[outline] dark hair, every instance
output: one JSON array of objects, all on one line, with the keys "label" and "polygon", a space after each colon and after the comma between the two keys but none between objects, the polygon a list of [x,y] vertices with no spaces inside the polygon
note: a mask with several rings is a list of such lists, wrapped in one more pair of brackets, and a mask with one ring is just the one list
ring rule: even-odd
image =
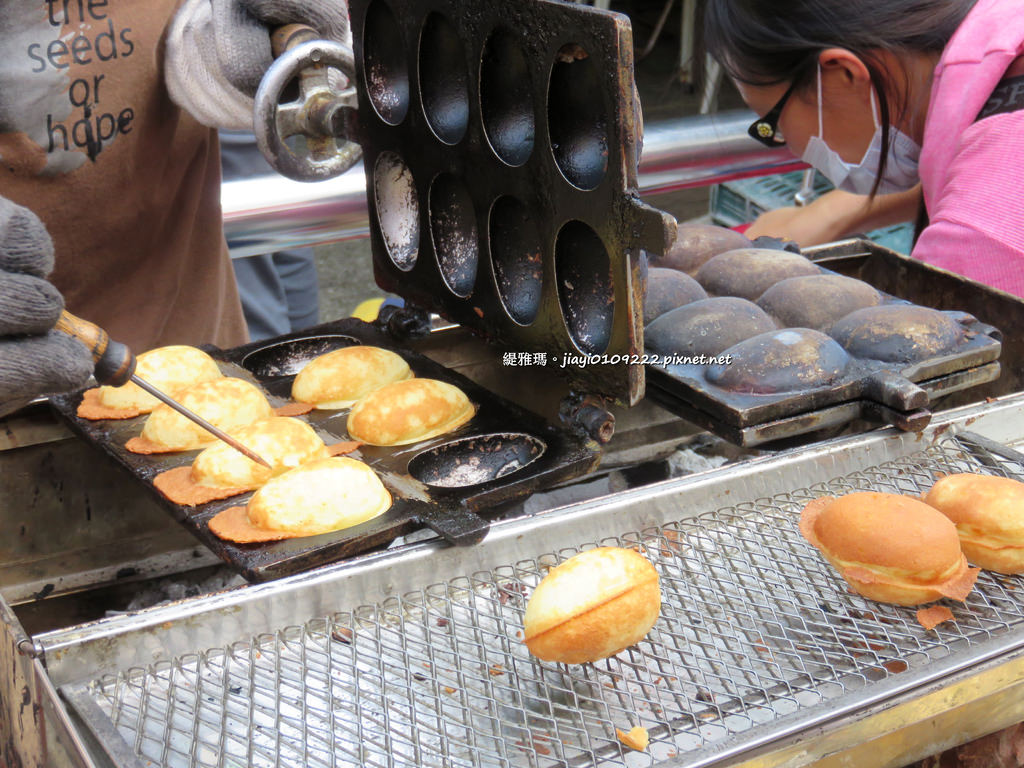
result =
[{"label": "dark hair", "polygon": [[[727,73],[736,80],[753,85],[770,85],[790,81],[799,89],[808,88],[814,81],[818,56],[827,48],[838,47],[851,51],[865,63],[879,100],[883,145],[873,195],[877,188],[888,160],[890,114],[889,93],[878,51],[884,50],[896,53],[940,53],[977,0],[703,0],[703,49],[721,63]],[[898,98],[898,120],[908,106]]]}]

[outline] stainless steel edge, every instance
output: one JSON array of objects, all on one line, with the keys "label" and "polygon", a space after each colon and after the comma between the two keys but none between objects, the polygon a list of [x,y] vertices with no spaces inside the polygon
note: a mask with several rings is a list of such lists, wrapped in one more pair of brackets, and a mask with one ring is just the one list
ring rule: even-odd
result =
[{"label": "stainless steel edge", "polygon": [[[232,257],[245,257],[290,248],[331,243],[369,236],[369,226],[364,168],[361,163],[336,178],[314,183],[292,181],[276,174],[223,183],[221,201],[225,234]],[[776,173],[806,167],[786,149],[767,149],[748,137],[745,130],[755,115],[744,109],[649,123],[645,129],[644,146],[639,169],[639,194],[656,207],[660,196],[684,188],[715,184],[735,178]]]},{"label": "stainless steel edge", "polygon": [[40,658],[38,649],[6,602],[0,596],[0,756],[15,761],[14,765],[36,765],[51,768],[95,768],[54,689]]},{"label": "stainless steel edge", "polygon": [[[875,681],[863,691],[845,694],[841,701],[825,707],[818,713],[789,719],[789,726],[781,728],[774,724],[758,726],[743,734],[732,738],[729,746],[715,750],[715,755],[695,761],[691,758],[684,762],[669,762],[664,765],[691,768],[723,768],[740,764],[767,753],[783,751],[800,742],[807,744],[811,732],[824,732],[830,726],[837,727],[862,719],[866,712],[895,706],[949,683],[956,676],[970,671],[981,665],[1001,659],[1006,662],[1021,661],[1020,653],[1024,646],[1024,634],[1018,633],[999,640],[985,643],[983,650],[977,649],[966,659],[947,658],[929,664],[927,673],[908,676],[899,675],[880,681]],[[971,734],[970,738],[981,736],[983,732]],[[792,765],[804,765],[809,763],[798,761]],[[771,762],[766,765],[790,764]],[[1017,673],[1024,676],[1024,669]],[[986,690],[987,695],[995,690]]]},{"label": "stainless steel edge", "polygon": [[409,545],[266,584],[249,586],[39,635],[34,639],[44,652],[49,672],[58,686],[92,679],[107,672],[167,659],[198,647],[219,646],[288,625],[418,589],[441,574],[455,575],[487,570],[519,558],[524,546],[541,542],[546,552],[575,547],[630,530],[640,531],[656,525],[784,491],[777,478],[784,475],[788,485],[795,479],[803,486],[823,482],[867,466],[915,453],[959,423],[996,440],[1010,432],[1024,436],[1024,394],[945,413],[925,433],[911,434],[888,429],[835,440],[560,508],[557,514],[547,513],[495,523],[482,543],[473,547],[455,548],[432,542]]},{"label": "stainless steel edge", "polygon": [[144,765],[114,726],[109,717],[100,708],[84,686],[66,686],[59,691],[72,711],[77,715],[92,737],[100,753],[110,764],[119,768],[144,768]]},{"label": "stainless steel edge", "polygon": [[809,728],[732,758],[728,764],[732,768],[774,768],[802,766],[829,768],[869,765],[873,768],[901,768],[914,760],[921,759],[1024,720],[1024,656],[1017,650],[980,661],[970,668],[937,677],[930,683],[897,696],[836,717],[828,723]]}]

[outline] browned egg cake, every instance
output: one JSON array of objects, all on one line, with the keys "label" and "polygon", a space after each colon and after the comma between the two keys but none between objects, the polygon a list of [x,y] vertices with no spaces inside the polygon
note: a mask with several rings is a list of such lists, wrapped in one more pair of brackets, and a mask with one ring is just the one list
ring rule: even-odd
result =
[{"label": "browned egg cake", "polygon": [[938,511],[917,499],[902,495],[874,492],[855,492],[839,497],[822,497],[807,504],[801,514],[800,531],[856,592],[872,600],[909,606],[930,602],[946,597],[963,601],[972,589],[979,571],[969,568],[961,549],[955,526]]},{"label": "browned egg cake", "polygon": [[233,507],[223,511],[210,520],[209,528],[217,537],[240,543],[247,543],[317,535],[351,527],[375,518],[388,510],[392,502],[391,496],[374,471],[364,463],[345,457],[332,457],[308,463],[272,478],[253,495],[245,507]]},{"label": "browned egg cake", "polygon": [[1010,478],[968,473],[959,473],[941,477],[923,498],[927,504],[937,509],[955,524],[963,551],[971,563],[986,569],[1008,574],[1024,573],[1024,483]]},{"label": "browned egg cake", "polygon": [[756,303],[783,326],[808,328],[828,332],[834,323],[846,315],[859,309],[880,304],[882,297],[878,291],[863,281],[835,274],[822,274],[788,278],[777,283],[765,291]]},{"label": "browned egg cake", "polygon": [[[257,420],[270,417],[273,413],[267,398],[258,387],[240,378],[224,377],[195,385],[179,393],[178,402],[221,430],[229,432]],[[126,445],[128,450],[139,453],[158,453],[197,449],[212,444],[217,438],[166,404],[160,404],[147,418],[140,437],[132,438]]]},{"label": "browned egg cake", "polygon": [[643,640],[660,614],[661,598],[657,569],[644,557],[631,549],[614,547],[598,547],[575,555],[550,571],[530,596],[524,616],[524,640],[530,652],[541,659],[574,664],[597,661]]},{"label": "browned egg cake", "polygon": [[476,409],[463,392],[451,384],[437,380],[416,378],[390,384],[371,393],[354,406],[348,417],[347,428],[351,438],[371,445],[384,446],[403,445],[431,438],[453,430],[470,420]]},{"label": "browned egg cake", "polygon": [[272,470],[253,461],[226,443],[219,441],[204,449],[196,458],[192,466],[192,477],[199,484],[218,487],[258,487],[268,481],[270,477],[314,460],[329,457],[328,448],[310,425],[296,418],[275,416],[257,421],[233,431],[231,435],[272,465]]},{"label": "browned egg cake", "polygon": [[405,360],[394,352],[376,347],[360,345],[338,349],[315,358],[300,370],[293,382],[292,396],[295,401],[312,404],[319,409],[346,409],[371,392],[388,384],[411,378],[413,374]]},{"label": "browned egg cake", "polygon": [[[216,363],[208,354],[194,347],[183,345],[173,345],[153,349],[138,355],[135,372],[137,376],[169,396],[174,397],[181,391],[195,384],[219,378],[223,375]],[[121,386],[103,386],[87,391],[78,412],[79,417],[88,419],[129,418],[150,412],[160,405],[160,401],[131,381]]]},{"label": "browned egg cake", "polygon": [[820,274],[820,268],[801,255],[773,249],[745,248],[721,253],[707,261],[695,274],[695,278],[711,295],[739,297],[755,301],[771,286],[785,279],[800,276]]}]

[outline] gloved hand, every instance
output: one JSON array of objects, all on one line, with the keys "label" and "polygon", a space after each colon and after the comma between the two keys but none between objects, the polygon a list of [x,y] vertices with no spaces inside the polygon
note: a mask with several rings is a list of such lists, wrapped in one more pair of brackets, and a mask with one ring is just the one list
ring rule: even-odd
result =
[{"label": "gloved hand", "polygon": [[316,29],[322,38],[351,46],[347,0],[186,0],[174,18],[168,32],[166,49],[165,76],[169,92],[176,103],[207,126],[237,130],[252,130],[253,97],[265,72],[273,60],[270,39],[271,31],[286,24],[301,23]]},{"label": "gloved hand", "polygon": [[63,298],[54,286],[43,278],[53,269],[54,259],[52,242],[42,222],[28,209],[0,197],[0,416],[10,413],[39,395],[62,392],[83,387],[95,368],[90,353],[83,344],[63,333],[52,330],[63,309]]}]

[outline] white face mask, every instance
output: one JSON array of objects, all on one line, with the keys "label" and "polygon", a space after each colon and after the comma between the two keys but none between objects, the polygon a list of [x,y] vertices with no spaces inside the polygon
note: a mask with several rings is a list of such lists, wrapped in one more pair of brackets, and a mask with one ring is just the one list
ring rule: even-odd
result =
[{"label": "white face mask", "polygon": [[[822,139],[823,129],[821,71],[819,63],[817,75],[818,119],[818,135],[810,137],[801,159],[825,175],[837,188],[860,194],[870,194],[875,181],[882,147],[882,131],[879,123],[874,95],[871,99],[872,114],[876,129],[871,142],[860,162],[855,164],[848,163]],[[921,149],[913,140],[894,126],[890,126],[890,145],[885,172],[877,190],[882,194],[909,190],[919,182],[918,163]]]}]

